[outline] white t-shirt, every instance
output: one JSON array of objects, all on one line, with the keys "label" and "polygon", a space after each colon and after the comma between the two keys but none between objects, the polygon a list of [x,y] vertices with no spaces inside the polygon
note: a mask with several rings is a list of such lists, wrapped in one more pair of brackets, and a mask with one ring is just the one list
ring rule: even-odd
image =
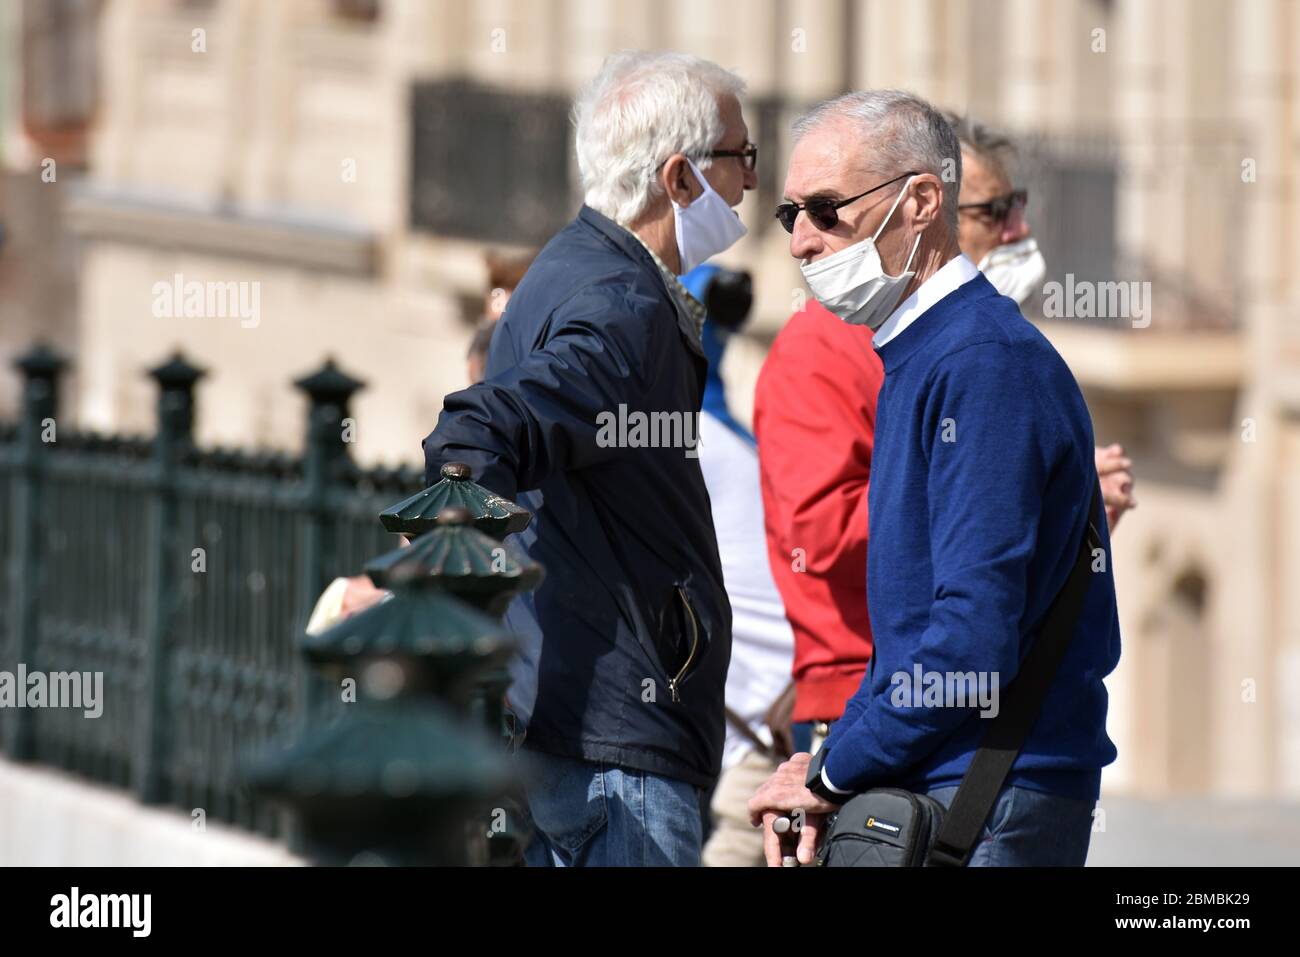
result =
[{"label": "white t-shirt", "polygon": [[[726,589],[733,612],[732,651],[725,692],[727,706],[746,721],[759,738],[769,745],[772,739],[763,720],[775,699],[790,681],[793,657],[793,635],[768,563],[757,452],[754,446],[712,415],[702,411],[699,429],[699,460],[710,499]],[[754,748],[752,743],[728,721],[722,766],[725,770]]]}]

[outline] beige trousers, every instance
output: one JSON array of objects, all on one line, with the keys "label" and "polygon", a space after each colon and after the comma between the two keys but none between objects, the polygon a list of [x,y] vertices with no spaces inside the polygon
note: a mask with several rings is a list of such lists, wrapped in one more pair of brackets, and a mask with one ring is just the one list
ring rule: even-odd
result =
[{"label": "beige trousers", "polygon": [[777,770],[780,763],[751,751],[721,775],[712,800],[711,808],[714,820],[714,829],[703,850],[703,865],[710,867],[756,867],[765,865],[762,828],[754,828],[749,821],[747,803],[760,786]]}]

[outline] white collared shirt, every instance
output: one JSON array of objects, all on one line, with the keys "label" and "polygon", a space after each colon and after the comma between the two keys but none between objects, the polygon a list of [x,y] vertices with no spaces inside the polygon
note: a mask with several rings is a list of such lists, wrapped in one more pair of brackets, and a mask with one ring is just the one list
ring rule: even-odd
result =
[{"label": "white collared shirt", "polygon": [[900,334],[933,306],[952,292],[979,275],[979,271],[973,262],[963,254],[959,255],[945,264],[910,295],[875,332],[872,342],[875,348],[879,349]]}]

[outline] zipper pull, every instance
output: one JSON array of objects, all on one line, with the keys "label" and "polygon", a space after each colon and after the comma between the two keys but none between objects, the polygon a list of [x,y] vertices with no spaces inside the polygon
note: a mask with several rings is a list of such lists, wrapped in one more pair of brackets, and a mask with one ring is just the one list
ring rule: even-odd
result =
[{"label": "zipper pull", "polygon": [[680,698],[677,687],[677,683],[675,679],[670,679],[668,683],[672,702],[676,703],[680,703]]}]

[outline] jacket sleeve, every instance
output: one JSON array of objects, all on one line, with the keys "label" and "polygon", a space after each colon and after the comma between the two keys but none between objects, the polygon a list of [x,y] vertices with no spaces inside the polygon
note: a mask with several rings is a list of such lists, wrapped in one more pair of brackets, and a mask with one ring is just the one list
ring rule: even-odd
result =
[{"label": "jacket sleeve", "polygon": [[617,415],[620,403],[633,408],[647,395],[647,372],[659,366],[666,338],[659,333],[659,304],[628,291],[599,286],[588,288],[557,308],[551,320],[552,332],[543,345],[524,356],[520,362],[467,389],[447,395],[435,430],[423,442],[427,484],[437,481],[441,464],[460,460],[471,466],[476,481],[507,499],[539,486],[547,477],[569,469],[589,467],[612,459],[620,450],[598,440],[602,418]]},{"label": "jacket sleeve", "polygon": [[[760,462],[765,525],[770,565],[798,643],[807,640],[816,629],[816,610],[825,605],[828,582],[850,582],[860,590],[865,579],[868,526],[867,492],[872,453],[876,397],[884,374],[874,357],[847,356],[842,343],[818,335],[814,322],[789,327],[774,344],[756,386],[754,421]],[[803,570],[795,572],[791,565],[801,558]]]},{"label": "jacket sleeve", "polygon": [[[927,499],[929,528],[934,593],[927,624],[902,668],[920,666],[923,672],[986,674],[1001,692],[1016,678],[1021,655],[1021,624],[1026,614],[1029,569],[1037,545],[1043,495],[1062,435],[1034,389],[1005,387],[1024,378],[1010,349],[996,342],[970,346],[940,362],[925,399],[919,453],[928,458]],[[876,675],[874,688],[866,680],[827,742],[826,776],[840,789],[859,791],[894,779],[935,751],[971,715],[973,708],[914,706],[910,686],[892,676]]]}]

